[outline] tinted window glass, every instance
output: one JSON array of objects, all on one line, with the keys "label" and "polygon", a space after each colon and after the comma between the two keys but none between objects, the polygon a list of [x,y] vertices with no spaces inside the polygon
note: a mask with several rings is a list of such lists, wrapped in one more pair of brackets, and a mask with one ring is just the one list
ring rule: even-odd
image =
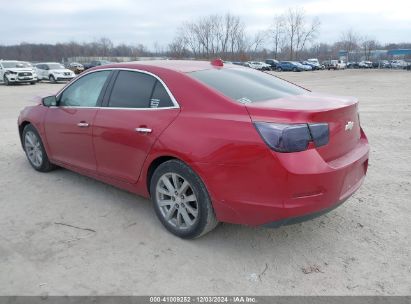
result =
[{"label": "tinted window glass", "polygon": [[154,88],[152,96],[150,100],[150,108],[166,107],[170,107],[174,105],[171,99],[164,86],[157,80]]},{"label": "tinted window glass", "polygon": [[59,105],[64,106],[94,107],[96,105],[102,89],[111,71],[101,71],[89,74],[82,77],[67,88],[62,94],[60,98]]},{"label": "tinted window glass", "polygon": [[109,107],[139,108],[148,108],[150,104],[150,98],[153,91],[156,79],[152,76],[142,73],[130,71],[120,71],[113,88],[110,98],[109,103]]},{"label": "tinted window glass", "polygon": [[305,93],[307,91],[267,73],[251,70],[253,69],[231,69],[215,69],[198,71],[189,73],[189,75],[232,99],[242,103],[248,103],[258,101],[281,98],[290,95],[296,95]]}]

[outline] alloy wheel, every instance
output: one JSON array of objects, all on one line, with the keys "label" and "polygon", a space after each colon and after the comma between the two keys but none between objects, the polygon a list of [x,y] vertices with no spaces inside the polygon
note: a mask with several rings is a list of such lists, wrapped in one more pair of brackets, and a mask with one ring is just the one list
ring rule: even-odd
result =
[{"label": "alloy wheel", "polygon": [[192,187],[188,181],[181,176],[175,173],[166,173],[161,176],[156,185],[156,192],[157,204],[164,219],[172,226],[178,229],[183,230],[188,229],[197,223],[199,216],[198,218],[199,207],[197,199]]},{"label": "alloy wheel", "polygon": [[24,146],[28,157],[30,161],[35,167],[39,167],[42,165],[43,159],[43,154],[41,146],[40,141],[35,133],[31,131],[27,131],[25,135],[25,139]]}]

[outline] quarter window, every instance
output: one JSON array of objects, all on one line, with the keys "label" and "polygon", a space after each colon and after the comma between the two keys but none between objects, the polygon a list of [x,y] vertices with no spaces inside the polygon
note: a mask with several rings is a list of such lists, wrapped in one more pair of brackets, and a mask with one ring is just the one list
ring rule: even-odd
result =
[{"label": "quarter window", "polygon": [[59,105],[62,106],[93,107],[96,106],[100,96],[102,88],[106,82],[111,71],[100,71],[91,73],[82,77],[67,88],[62,94],[59,100]]},{"label": "quarter window", "polygon": [[150,100],[150,108],[165,107],[169,107],[173,106],[173,103],[171,99],[164,86],[157,80],[154,88],[152,96]]}]

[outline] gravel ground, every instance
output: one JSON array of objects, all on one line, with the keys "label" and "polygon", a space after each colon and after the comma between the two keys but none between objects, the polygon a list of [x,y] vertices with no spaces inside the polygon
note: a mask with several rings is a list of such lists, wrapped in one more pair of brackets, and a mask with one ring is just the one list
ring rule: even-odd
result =
[{"label": "gravel ground", "polygon": [[368,175],[362,188],[343,205],[330,213],[309,222],[275,229],[253,228],[236,225],[223,224],[211,233],[197,240],[185,241],[175,237],[165,231],[156,218],[149,201],[102,183],[63,169],[46,174],[37,173],[28,164],[19,143],[16,122],[19,110],[30,103],[33,96],[55,91],[62,86],[45,83],[34,85],[0,86],[0,240],[0,295],[103,295],[192,294],[309,295],[411,295],[410,221],[411,217],[410,191],[411,171],[411,73],[404,71],[373,71],[347,70],[277,74],[315,91],[357,96],[360,100],[361,122],[369,138],[372,150]]}]

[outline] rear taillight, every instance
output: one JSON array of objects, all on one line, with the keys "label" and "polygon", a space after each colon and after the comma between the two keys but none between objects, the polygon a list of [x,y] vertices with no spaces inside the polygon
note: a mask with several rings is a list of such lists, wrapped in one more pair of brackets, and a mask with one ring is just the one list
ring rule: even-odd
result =
[{"label": "rear taillight", "polygon": [[297,124],[281,124],[262,122],[254,122],[255,126],[262,138],[269,147],[275,151],[284,153],[291,152],[297,152],[306,150],[310,142],[313,142],[316,147],[319,147],[327,144],[329,140],[329,128],[327,123]]}]

